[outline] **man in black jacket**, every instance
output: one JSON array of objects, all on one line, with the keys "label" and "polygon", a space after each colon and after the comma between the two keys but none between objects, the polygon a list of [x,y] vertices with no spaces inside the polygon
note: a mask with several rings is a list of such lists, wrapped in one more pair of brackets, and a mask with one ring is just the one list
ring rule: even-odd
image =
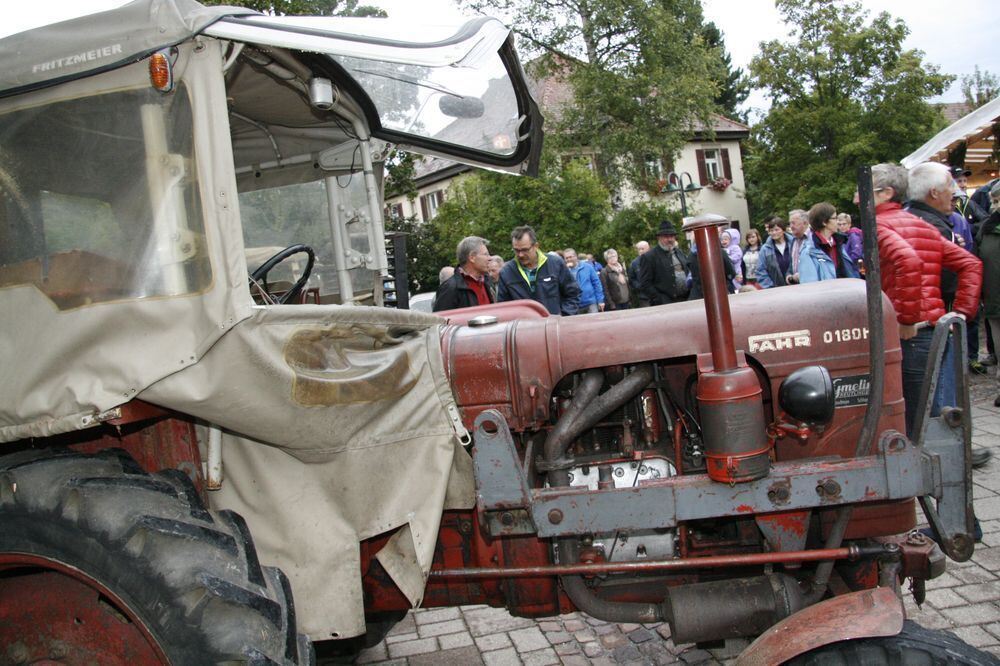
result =
[{"label": "man in black jacket", "polygon": [[[908,184],[908,192],[909,200],[905,207],[907,211],[934,226],[947,241],[963,246],[964,241],[955,231],[950,217],[952,210],[953,178],[948,168],[942,164],[931,162],[926,162],[912,168],[909,173]],[[957,274],[945,268],[941,275],[941,295],[946,308],[950,310],[955,297],[958,281]]]},{"label": "man in black jacket", "polygon": [[433,307],[434,312],[489,304],[494,302],[494,292],[488,272],[490,256],[486,241],[479,237],[471,236],[463,239],[457,246],[457,268],[453,276],[442,283],[438,288]]},{"label": "man in black jacket", "polygon": [[639,266],[641,258],[649,249],[648,241],[642,240],[633,245],[637,253],[636,258],[632,260],[627,271],[627,276],[631,289],[637,289],[639,280]]},{"label": "man in black jacket", "polygon": [[663,221],[657,233],[657,245],[640,257],[639,276],[640,306],[658,305],[686,300],[688,294],[687,277],[689,266],[689,259],[677,243],[677,230],[670,221]]},{"label": "man in black jacket", "polygon": [[[949,168],[939,163],[925,162],[914,167],[909,171],[908,182],[908,194],[910,198],[906,207],[907,211],[929,223],[937,229],[946,241],[961,246],[960,237],[955,232],[949,219],[952,209],[952,196],[954,188],[954,182]],[[947,309],[951,310],[958,284],[958,274],[943,268],[941,276],[941,296]],[[986,464],[992,456],[991,450],[983,447],[977,447],[972,450],[971,459],[972,466],[977,468]]]}]

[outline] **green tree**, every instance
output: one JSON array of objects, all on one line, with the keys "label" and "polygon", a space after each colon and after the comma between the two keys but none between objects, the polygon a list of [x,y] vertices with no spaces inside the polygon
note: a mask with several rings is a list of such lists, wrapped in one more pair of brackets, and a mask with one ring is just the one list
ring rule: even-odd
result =
[{"label": "green tree", "polygon": [[706,44],[717,51],[719,57],[716,76],[719,88],[714,101],[720,113],[729,118],[745,122],[747,116],[737,108],[748,98],[750,91],[750,81],[742,68],[733,68],[731,58],[725,47],[723,34],[713,22],[708,22],[703,29],[703,33]]},{"label": "green tree", "polygon": [[649,156],[672,158],[692,135],[696,121],[708,122],[719,87],[719,51],[705,42],[703,17],[699,0],[554,0],[465,0],[464,5],[488,14],[502,13],[518,33],[525,51],[548,55],[538,60],[538,74],[558,73],[567,77],[573,92],[573,102],[553,111],[546,120],[547,141],[558,149],[590,147],[597,156],[602,179],[613,190],[624,176],[641,183],[644,179],[643,166]]},{"label": "green tree", "polygon": [[977,64],[972,75],[962,75],[961,80],[961,90],[965,101],[971,109],[975,109],[1000,96],[1000,77],[985,70],[980,70]]},{"label": "green tree", "polygon": [[385,165],[386,173],[384,199],[388,200],[398,196],[405,196],[411,201],[415,200],[418,194],[418,190],[415,180],[415,173],[416,161],[414,155],[394,147],[386,160]]},{"label": "green tree", "polygon": [[944,123],[942,116],[926,99],[942,93],[954,78],[940,74],[936,66],[924,64],[922,51],[903,49],[903,41],[909,32],[905,24],[884,12],[869,20],[860,3],[823,0],[777,0],[777,7],[790,28],[791,42],[767,41],[750,65],[754,86],[765,89],[772,105],[767,115],[754,129],[751,149],[743,164],[749,180],[755,185],[747,190],[755,216],[802,207],[824,200],[842,208],[850,205],[857,165],[900,159],[932,136]]},{"label": "green tree", "polygon": [[[644,239],[651,243],[655,243],[655,234],[662,221],[670,220],[678,230],[683,222],[680,210],[668,208],[663,202],[655,201],[639,201],[618,211],[592,234],[593,244],[602,250],[613,247],[618,251],[622,262],[627,265],[637,256],[634,249],[634,243]],[[682,234],[678,239],[681,245],[686,247],[686,240]]]},{"label": "green tree", "polygon": [[358,0],[199,0],[206,5],[234,5],[256,10],[266,14],[277,15],[340,16],[363,17],[387,17],[386,12],[379,8],[366,5],[359,5]]},{"label": "green tree", "polygon": [[609,193],[584,160],[573,160],[563,165],[547,154],[538,178],[523,178],[483,171],[472,172],[453,183],[435,218],[428,223],[394,222],[395,228],[409,232],[408,245],[412,288],[422,292],[436,288],[438,272],[442,266],[455,264],[455,248],[462,238],[472,235],[483,237],[490,242],[491,253],[511,258],[510,233],[514,227],[527,224],[535,228],[543,251],[553,251],[571,246],[582,252],[600,253],[606,248],[602,244],[610,214]]}]

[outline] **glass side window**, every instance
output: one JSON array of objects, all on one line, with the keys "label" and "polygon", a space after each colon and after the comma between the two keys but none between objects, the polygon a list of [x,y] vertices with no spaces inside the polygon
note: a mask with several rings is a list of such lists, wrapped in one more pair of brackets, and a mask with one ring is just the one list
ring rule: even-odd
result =
[{"label": "glass side window", "polygon": [[105,94],[16,110],[0,115],[0,288],[32,284],[63,310],[102,302],[184,294],[203,290],[211,284],[212,276],[206,247],[194,161],[192,118],[189,101],[183,86],[168,96],[148,89]]},{"label": "glass side window", "polygon": [[[300,243],[310,246],[316,254],[316,261],[307,287],[318,289],[320,296],[339,293],[336,256],[334,248],[333,232],[346,233],[347,241],[344,246],[358,261],[353,264],[348,260],[352,283],[356,291],[371,290],[373,285],[373,273],[362,266],[362,257],[371,253],[366,221],[368,205],[363,179],[359,173],[352,176],[331,177],[327,179],[242,192],[239,199],[248,271],[252,272],[283,248]],[[300,276],[306,265],[306,254],[297,254],[277,265],[268,275],[269,287],[280,292],[283,283],[290,287]],[[329,215],[329,197],[327,187],[331,182],[337,189],[336,194],[343,216],[340,225],[333,225]]]},{"label": "glass side window", "polygon": [[458,65],[446,67],[431,67],[372,60],[343,56],[331,56],[355,78],[374,103],[383,128],[424,137],[500,156],[510,156],[517,150],[520,121],[515,90],[499,54],[491,57],[474,68]]}]

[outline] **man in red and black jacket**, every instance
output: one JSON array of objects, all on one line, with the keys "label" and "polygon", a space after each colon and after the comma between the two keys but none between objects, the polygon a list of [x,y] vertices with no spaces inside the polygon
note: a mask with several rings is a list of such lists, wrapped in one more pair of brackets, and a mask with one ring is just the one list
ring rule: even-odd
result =
[{"label": "man in red and black jacket", "polygon": [[484,305],[494,302],[493,290],[489,270],[490,254],[485,240],[479,237],[472,236],[462,239],[457,247],[457,268],[453,276],[442,283],[438,288],[433,307],[433,312]]},{"label": "man in red and black jacket", "polygon": [[[982,265],[979,259],[943,237],[935,227],[902,209],[907,191],[907,170],[899,165],[881,164],[872,168],[872,172],[880,262],[882,267],[882,290],[888,295],[896,310],[902,349],[902,367],[907,436],[912,437],[920,391],[923,383],[934,323],[947,312],[941,291],[941,271],[946,269],[957,275],[952,310],[970,319],[977,313],[982,280]],[[948,343],[930,415],[937,416],[943,406],[956,404],[952,346]],[[973,451],[973,465],[984,464],[990,458],[987,448]]]}]

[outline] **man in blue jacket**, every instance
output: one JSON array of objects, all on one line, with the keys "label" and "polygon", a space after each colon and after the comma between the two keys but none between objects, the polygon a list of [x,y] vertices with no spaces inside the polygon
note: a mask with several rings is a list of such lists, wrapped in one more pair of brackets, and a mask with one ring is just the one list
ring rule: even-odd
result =
[{"label": "man in blue jacket", "polygon": [[516,261],[509,261],[501,268],[497,296],[497,302],[530,299],[540,302],[552,315],[570,315],[578,313],[580,288],[564,261],[555,254],[540,252],[534,228],[528,226],[515,227],[512,233],[512,246]]},{"label": "man in blue jacket", "polygon": [[578,314],[594,313],[605,310],[605,299],[602,285],[596,269],[592,263],[587,261],[580,262],[576,251],[572,248],[566,248],[563,253],[564,260],[567,266],[576,279],[580,289],[579,305]]}]

